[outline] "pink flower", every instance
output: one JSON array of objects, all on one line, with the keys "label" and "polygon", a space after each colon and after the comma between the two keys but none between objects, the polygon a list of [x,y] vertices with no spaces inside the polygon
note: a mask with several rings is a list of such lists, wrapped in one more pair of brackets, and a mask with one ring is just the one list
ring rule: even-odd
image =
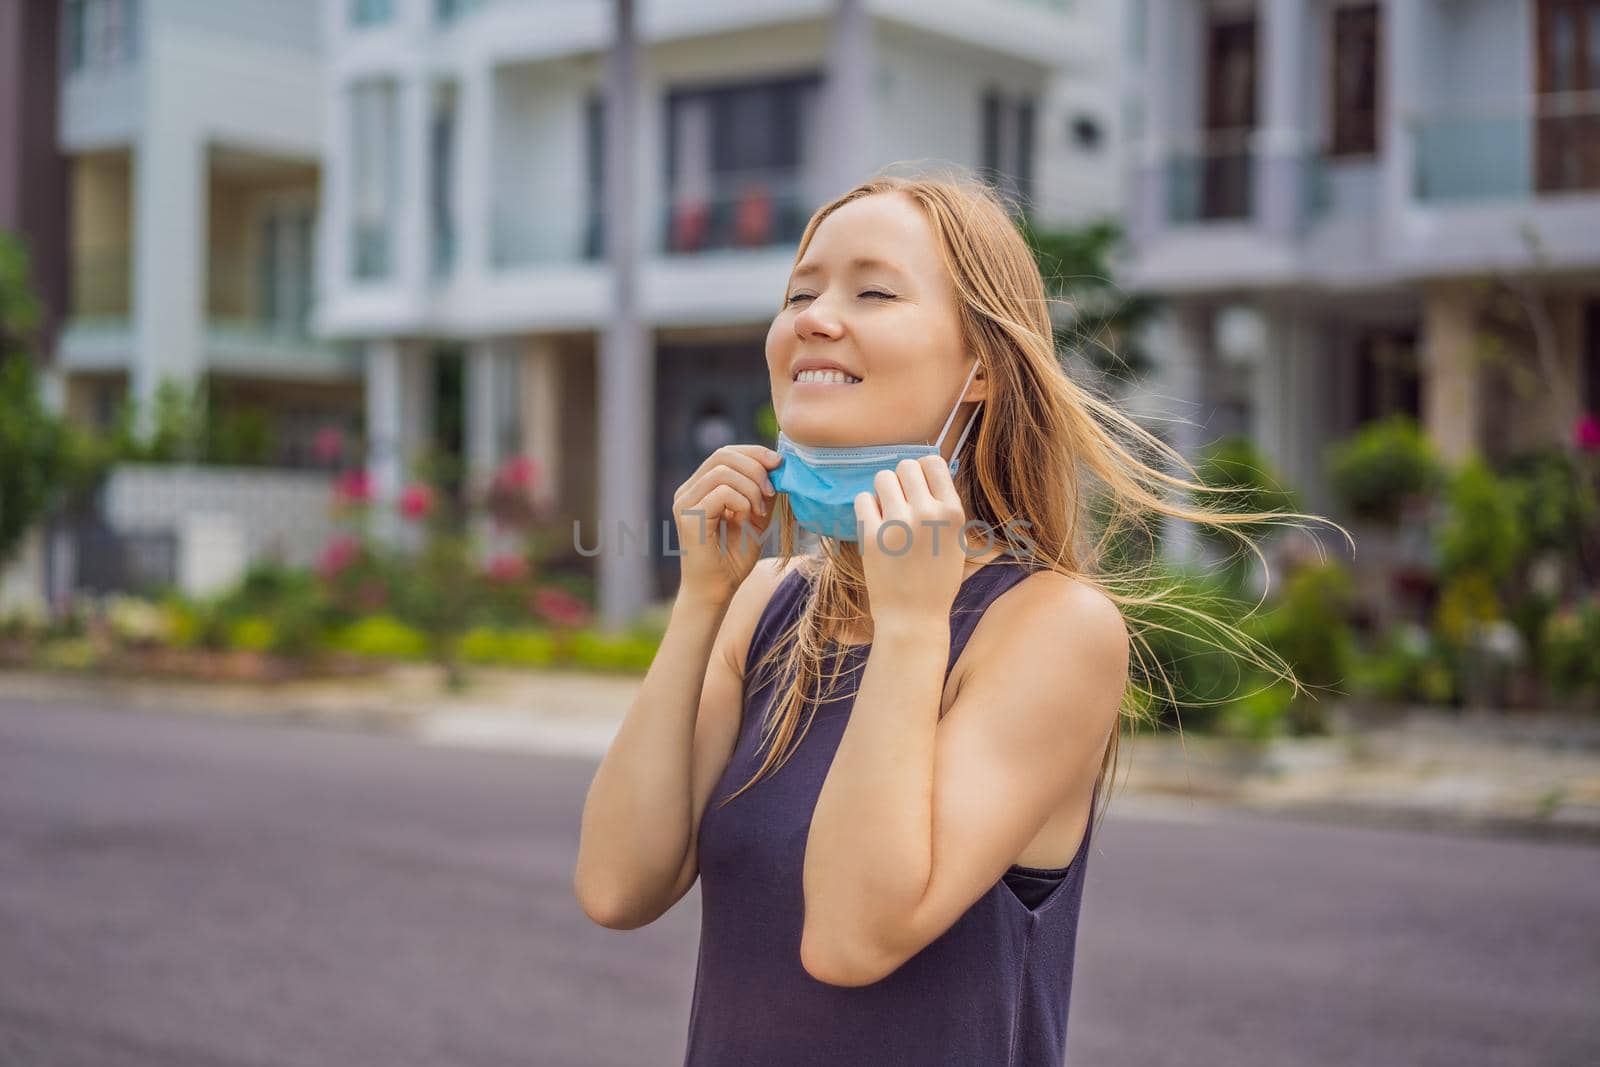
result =
[{"label": "pink flower", "polygon": [[417,519],[427,515],[433,510],[434,496],[431,487],[422,483],[416,483],[404,488],[399,499],[399,509],[407,519]]},{"label": "pink flower", "polygon": [[371,486],[369,474],[364,468],[357,468],[342,473],[334,483],[335,500],[342,505],[354,505],[367,502],[371,497]]},{"label": "pink flower", "polygon": [[336,461],[344,452],[344,434],[338,426],[328,426],[319,429],[315,435],[313,445],[313,453],[319,461],[330,463]]},{"label": "pink flower", "polygon": [[521,454],[507,460],[496,473],[495,480],[497,485],[507,488],[521,489],[534,485],[539,476],[539,466],[536,460]]},{"label": "pink flower", "polygon": [[588,606],[579,598],[556,586],[538,589],[529,599],[529,606],[540,617],[553,624],[565,626],[582,626],[588,622],[590,615]]},{"label": "pink flower", "polygon": [[1600,451],[1600,418],[1594,414],[1586,412],[1578,418],[1574,428],[1575,445],[1581,450],[1589,452]]},{"label": "pink flower", "polygon": [[362,548],[359,538],[347,533],[342,533],[331,539],[321,552],[317,565],[317,571],[324,579],[332,579],[345,570],[359,558]]},{"label": "pink flower", "polygon": [[513,582],[526,576],[529,569],[524,558],[514,553],[503,553],[493,557],[487,564],[486,572],[492,580],[500,582]]}]

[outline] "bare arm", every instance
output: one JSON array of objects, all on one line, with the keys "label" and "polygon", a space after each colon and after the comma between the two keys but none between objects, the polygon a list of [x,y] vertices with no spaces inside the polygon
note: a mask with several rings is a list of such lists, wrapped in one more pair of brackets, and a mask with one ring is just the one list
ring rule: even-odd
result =
[{"label": "bare arm", "polygon": [[680,898],[696,877],[695,846],[699,817],[736,741],[743,699],[743,657],[776,568],[760,559],[762,536],[770,522],[773,487],[767,474],[781,459],[765,446],[730,444],[714,450],[674,493],[673,509],[681,548],[679,589],[661,645],[628,712],[592,780],[585,803],[573,889],[585,913],[600,925],[626,930],[652,922]]}]

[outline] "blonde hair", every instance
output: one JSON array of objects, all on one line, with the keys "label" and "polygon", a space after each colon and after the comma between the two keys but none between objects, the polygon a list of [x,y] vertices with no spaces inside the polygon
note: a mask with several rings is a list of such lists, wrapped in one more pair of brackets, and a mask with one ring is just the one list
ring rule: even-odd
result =
[{"label": "blonde hair", "polygon": [[[1038,264],[999,192],[971,177],[878,175],[818,208],[799,240],[797,263],[823,220],[845,203],[891,192],[909,197],[929,220],[956,289],[964,347],[979,359],[988,388],[955,480],[970,522],[982,522],[1008,550],[1014,529],[1027,530],[1019,556],[1100,589],[1122,609],[1159,604],[1219,632],[1251,663],[1304,691],[1289,664],[1238,628],[1195,607],[1178,603],[1171,579],[1133,569],[1100,571],[1108,545],[1130,529],[1150,535],[1150,518],[1165,516],[1223,528],[1321,517],[1296,513],[1223,510],[1181,499],[1183,495],[1242,491],[1201,485],[1197,471],[1181,454],[1071,377],[1058,360],[1048,297]],[[863,564],[857,544],[824,537],[816,564],[801,562],[811,589],[796,620],[774,639],[759,663],[746,667],[746,694],[754,690],[759,672],[789,680],[761,726],[766,755],[756,775],[721,803],[729,802],[786,762],[812,722],[800,718],[835,693],[843,655],[830,655],[830,643],[842,627],[867,622]],[[1154,693],[1130,681],[1095,782],[1099,791],[1115,770],[1121,724],[1145,715]],[[797,527],[782,493],[773,512],[784,567],[796,556]],[[1144,630],[1175,628],[1150,620],[1128,626],[1134,675],[1150,673]],[[1193,480],[1169,474],[1139,454],[1152,453],[1187,471]],[[1264,560],[1258,548],[1237,530],[1227,530]],[[831,658],[834,668],[824,680],[823,663]],[[1169,682],[1169,702],[1180,704]]]}]

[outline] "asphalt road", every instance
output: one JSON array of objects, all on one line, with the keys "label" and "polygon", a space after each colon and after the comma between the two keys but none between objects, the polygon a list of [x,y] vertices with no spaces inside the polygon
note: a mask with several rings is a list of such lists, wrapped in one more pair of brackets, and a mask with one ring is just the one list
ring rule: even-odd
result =
[{"label": "asphalt road", "polygon": [[[618,933],[588,923],[570,895],[570,874],[592,761],[430,747],[398,739],[180,715],[9,702],[0,695],[0,1065],[217,1065],[680,1065],[700,909],[696,890],[650,928]],[[1072,1067],[1600,1064],[1600,850],[1581,845],[1327,826],[1200,808],[1178,818],[1135,813],[1115,801],[1090,858],[1070,1030]]]}]

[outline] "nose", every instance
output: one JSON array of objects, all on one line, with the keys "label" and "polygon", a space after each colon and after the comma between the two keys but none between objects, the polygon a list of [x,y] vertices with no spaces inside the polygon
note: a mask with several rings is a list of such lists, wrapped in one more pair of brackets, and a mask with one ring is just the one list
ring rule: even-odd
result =
[{"label": "nose", "polygon": [[793,320],[796,334],[801,337],[825,336],[830,337],[837,336],[841,331],[841,326],[836,316],[831,313],[830,306],[825,294],[813,297],[805,301]]}]

